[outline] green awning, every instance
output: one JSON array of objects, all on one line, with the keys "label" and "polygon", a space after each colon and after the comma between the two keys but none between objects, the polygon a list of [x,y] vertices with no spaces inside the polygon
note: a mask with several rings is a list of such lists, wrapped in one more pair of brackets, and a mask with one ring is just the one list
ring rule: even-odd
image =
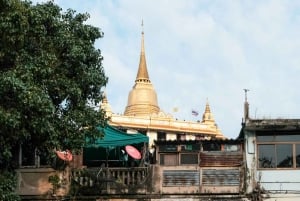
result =
[{"label": "green awning", "polygon": [[149,141],[149,137],[145,135],[139,133],[135,134],[129,134],[125,132],[119,130],[111,126],[108,125],[104,128],[98,127],[98,129],[102,129],[105,137],[97,139],[93,142],[91,142],[88,138],[85,148],[93,147],[97,148],[98,147],[111,148],[119,146],[124,146],[132,144],[144,143],[148,143]]}]

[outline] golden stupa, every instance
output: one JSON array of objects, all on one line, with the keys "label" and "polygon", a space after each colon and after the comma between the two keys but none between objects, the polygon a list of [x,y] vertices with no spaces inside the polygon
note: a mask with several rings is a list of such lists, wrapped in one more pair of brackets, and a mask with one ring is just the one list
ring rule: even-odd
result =
[{"label": "golden stupa", "polygon": [[141,50],[139,66],[138,71],[135,82],[135,84],[129,94],[128,99],[127,107],[126,107],[124,115],[127,116],[147,116],[152,113],[157,114],[159,113],[160,109],[157,102],[157,96],[153,86],[149,78],[146,62],[145,52],[144,45],[144,32],[142,32]]},{"label": "golden stupa", "polygon": [[150,146],[154,144],[154,140],[160,139],[161,140],[182,140],[205,139],[210,139],[214,138],[221,139],[225,138],[216,124],[208,102],[206,104],[204,112],[202,117],[202,121],[188,121],[175,119],[172,115],[164,113],[160,108],[158,104],[156,92],[150,80],[147,68],[144,43],[144,32],[142,31],[141,49],[139,66],[134,86],[130,92],[129,92],[127,105],[124,114],[114,114],[111,108],[106,97],[102,100],[101,108],[106,111],[106,114],[111,118],[109,124],[123,130],[126,130],[128,134],[137,132],[145,134],[149,137],[149,142]]}]

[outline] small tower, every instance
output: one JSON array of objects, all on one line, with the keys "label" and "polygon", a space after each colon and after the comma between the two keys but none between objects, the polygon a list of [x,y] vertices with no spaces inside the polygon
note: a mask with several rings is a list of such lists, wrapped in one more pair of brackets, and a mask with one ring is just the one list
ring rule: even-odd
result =
[{"label": "small tower", "polygon": [[111,117],[112,113],[111,107],[109,103],[108,104],[108,100],[105,91],[103,94],[103,98],[101,103],[100,106],[101,109],[106,112],[106,116],[109,117]]},{"label": "small tower", "polygon": [[206,103],[205,112],[203,114],[202,119],[202,123],[215,125],[215,120],[213,115],[210,109],[210,104],[209,106],[208,99]]}]

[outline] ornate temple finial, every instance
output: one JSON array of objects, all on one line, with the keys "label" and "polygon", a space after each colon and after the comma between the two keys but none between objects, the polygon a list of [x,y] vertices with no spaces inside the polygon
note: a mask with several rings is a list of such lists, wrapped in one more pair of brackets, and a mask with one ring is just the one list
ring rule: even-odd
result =
[{"label": "ornate temple finial", "polygon": [[215,122],[214,117],[210,109],[210,107],[209,102],[207,97],[206,102],[205,110],[202,117],[202,123],[210,124],[211,125],[215,125]]},{"label": "ornate temple finial", "polygon": [[206,102],[205,113],[211,113],[210,108],[209,102],[207,97],[206,99]]},{"label": "ornate temple finial", "polygon": [[136,80],[136,82],[150,83],[151,82],[149,78],[147,67],[145,54],[144,39],[144,30],[143,28],[144,24],[142,19],[141,27],[142,25],[142,29],[141,46],[141,50],[139,66],[137,75]]},{"label": "ornate temple finial", "polygon": [[142,29],[142,34],[144,34],[144,27],[143,18],[142,21],[141,25]]}]

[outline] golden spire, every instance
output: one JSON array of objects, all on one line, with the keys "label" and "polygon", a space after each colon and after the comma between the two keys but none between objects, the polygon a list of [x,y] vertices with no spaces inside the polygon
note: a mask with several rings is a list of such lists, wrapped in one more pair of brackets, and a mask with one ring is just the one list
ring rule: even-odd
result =
[{"label": "golden spire", "polygon": [[[144,39],[144,33],[143,29],[142,30],[142,35],[141,50],[140,61],[137,76],[135,82],[135,84],[129,94],[128,99],[127,106],[126,106],[124,115],[129,116],[148,116],[154,114],[158,114],[160,110],[158,105],[157,96],[156,92],[149,78],[146,62],[145,56]],[[142,23],[142,28],[143,28],[143,21]]]},{"label": "golden spire", "polygon": [[142,33],[141,47],[141,51],[140,58],[139,67],[135,82],[145,82],[149,83],[152,81],[150,81],[147,69],[145,53],[144,42],[144,35],[143,24],[143,20],[141,26],[142,26],[142,30],[141,35]]},{"label": "golden spire", "polygon": [[207,100],[205,109],[205,113],[211,113],[210,107],[208,102],[208,98]]},{"label": "golden spire", "polygon": [[209,123],[214,124],[215,122],[213,115],[210,109],[210,104],[209,106],[208,98],[206,103],[205,110],[205,111],[202,118],[202,122],[205,123]]}]

